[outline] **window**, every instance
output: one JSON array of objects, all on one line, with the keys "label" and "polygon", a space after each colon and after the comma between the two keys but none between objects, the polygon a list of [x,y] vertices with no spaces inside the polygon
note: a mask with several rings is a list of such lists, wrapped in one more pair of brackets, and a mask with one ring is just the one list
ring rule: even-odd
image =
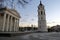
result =
[{"label": "window", "polygon": [[44,17],[41,17],[41,21],[43,18]]},{"label": "window", "polygon": [[44,14],[45,16],[45,11]]},{"label": "window", "polygon": [[41,24],[40,27],[41,29]]},{"label": "window", "polygon": [[40,12],[38,10],[38,15],[40,15]]},{"label": "window", "polygon": [[43,12],[41,10],[41,15],[43,15]]}]

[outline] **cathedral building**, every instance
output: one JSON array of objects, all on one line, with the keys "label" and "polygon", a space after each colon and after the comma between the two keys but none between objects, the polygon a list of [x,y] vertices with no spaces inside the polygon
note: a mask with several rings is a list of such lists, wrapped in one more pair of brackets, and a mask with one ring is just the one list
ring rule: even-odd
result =
[{"label": "cathedral building", "polygon": [[41,31],[47,31],[46,19],[46,16],[44,6],[40,0],[40,3],[38,7],[38,30]]},{"label": "cathedral building", "polygon": [[4,32],[15,32],[19,31],[19,22],[20,16],[18,12],[14,9],[10,9],[6,7],[2,8],[0,8],[0,33],[1,31]]},{"label": "cathedral building", "polygon": [[18,32],[19,30],[19,19],[21,18],[19,14],[16,10],[12,8],[12,9],[5,6],[4,1],[5,0],[0,0],[0,32]]}]

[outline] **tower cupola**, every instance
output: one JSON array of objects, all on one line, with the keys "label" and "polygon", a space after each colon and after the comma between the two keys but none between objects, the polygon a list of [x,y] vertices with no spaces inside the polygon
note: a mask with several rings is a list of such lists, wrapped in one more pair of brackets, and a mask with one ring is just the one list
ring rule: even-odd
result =
[{"label": "tower cupola", "polygon": [[44,6],[40,0],[40,5],[39,3],[38,9],[39,9],[43,8],[44,10]]}]

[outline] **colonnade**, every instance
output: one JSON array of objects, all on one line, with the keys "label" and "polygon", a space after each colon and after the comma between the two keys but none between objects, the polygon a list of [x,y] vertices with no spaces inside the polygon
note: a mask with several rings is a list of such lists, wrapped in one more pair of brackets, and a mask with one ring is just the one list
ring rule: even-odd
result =
[{"label": "colonnade", "polygon": [[4,13],[3,20],[3,24],[2,31],[13,32],[15,32],[19,30],[19,19],[8,14]]}]

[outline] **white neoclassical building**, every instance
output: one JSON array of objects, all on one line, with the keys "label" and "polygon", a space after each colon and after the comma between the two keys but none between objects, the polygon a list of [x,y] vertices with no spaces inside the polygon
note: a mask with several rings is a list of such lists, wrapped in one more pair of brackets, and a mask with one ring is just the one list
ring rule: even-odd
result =
[{"label": "white neoclassical building", "polygon": [[18,12],[16,10],[12,9],[11,9],[4,7],[5,8],[0,8],[0,31],[5,32],[17,32],[19,29],[19,22],[20,16]]},{"label": "white neoclassical building", "polygon": [[38,7],[38,30],[41,31],[47,31],[46,19],[46,16],[44,6],[41,2],[40,0],[40,3]]}]

